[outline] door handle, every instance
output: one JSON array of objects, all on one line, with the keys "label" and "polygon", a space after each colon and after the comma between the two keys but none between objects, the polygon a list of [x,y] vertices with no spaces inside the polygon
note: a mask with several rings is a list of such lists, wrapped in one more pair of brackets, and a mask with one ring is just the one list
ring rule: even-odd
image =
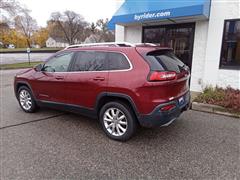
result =
[{"label": "door handle", "polygon": [[65,78],[62,76],[56,76],[55,79],[59,80],[63,80]]},{"label": "door handle", "polygon": [[96,77],[92,80],[99,81],[104,81],[106,79],[103,77]]}]

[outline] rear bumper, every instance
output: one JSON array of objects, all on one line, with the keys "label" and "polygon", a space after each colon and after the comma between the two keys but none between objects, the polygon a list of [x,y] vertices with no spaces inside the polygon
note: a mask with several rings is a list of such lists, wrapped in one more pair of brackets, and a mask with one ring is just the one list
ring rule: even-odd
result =
[{"label": "rear bumper", "polygon": [[[184,103],[182,104],[179,103],[178,100],[179,99],[172,101],[162,104],[161,104],[154,109],[150,114],[140,115],[138,119],[139,119],[140,125],[144,127],[150,127],[161,126],[170,124],[180,116],[182,112],[187,110],[189,108],[190,100],[190,94],[189,92],[183,96],[184,98]],[[167,105],[171,105],[169,104],[175,104],[176,106],[175,108],[169,111],[163,112],[162,113],[161,108]]]}]

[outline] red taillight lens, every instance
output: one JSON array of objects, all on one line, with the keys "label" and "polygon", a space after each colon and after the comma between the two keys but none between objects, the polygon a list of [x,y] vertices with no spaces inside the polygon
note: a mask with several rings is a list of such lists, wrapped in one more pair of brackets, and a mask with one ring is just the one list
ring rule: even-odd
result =
[{"label": "red taillight lens", "polygon": [[177,76],[176,72],[167,71],[165,72],[152,72],[149,77],[149,80],[152,81],[161,81],[174,80],[176,77]]},{"label": "red taillight lens", "polygon": [[174,104],[169,104],[171,105],[167,105],[161,108],[161,111],[169,111],[175,108],[177,106]]}]

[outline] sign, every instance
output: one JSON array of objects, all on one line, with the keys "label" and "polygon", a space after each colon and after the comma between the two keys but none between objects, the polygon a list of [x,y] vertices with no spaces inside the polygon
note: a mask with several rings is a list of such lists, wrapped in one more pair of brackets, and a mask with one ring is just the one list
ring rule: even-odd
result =
[{"label": "sign", "polygon": [[31,52],[30,48],[28,48],[26,49],[28,56],[28,60],[30,66],[30,52]]},{"label": "sign", "polygon": [[116,24],[122,25],[135,24],[139,24],[147,22],[152,22],[166,19],[173,19],[177,18],[186,19],[193,18],[202,20],[203,19],[208,19],[210,14],[210,5],[211,0],[146,0],[142,1],[130,0],[126,0],[114,15],[108,24],[108,28],[112,30],[115,29]]},{"label": "sign", "polygon": [[30,48],[27,48],[27,53],[30,53],[31,52]]}]

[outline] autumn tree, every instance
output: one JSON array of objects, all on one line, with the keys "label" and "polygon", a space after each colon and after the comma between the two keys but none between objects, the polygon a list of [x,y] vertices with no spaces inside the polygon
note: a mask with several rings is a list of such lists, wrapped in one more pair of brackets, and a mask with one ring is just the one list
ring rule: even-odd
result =
[{"label": "autumn tree", "polygon": [[39,45],[41,47],[45,47],[46,45],[46,40],[48,39],[49,35],[48,29],[46,28],[42,28],[33,33],[32,37],[32,41],[35,42],[33,43]]},{"label": "autumn tree", "polygon": [[37,24],[36,20],[31,17],[28,10],[25,10],[21,15],[17,15],[14,19],[15,25],[16,30],[20,32],[25,37],[28,47],[31,47],[31,37],[35,30],[36,32],[37,28]]},{"label": "autumn tree", "polygon": [[15,46],[15,47],[19,48],[26,47],[27,45],[27,43],[24,36],[20,33],[14,29],[11,29],[7,31],[1,36],[0,35],[0,40],[3,44],[7,45],[10,44],[14,44]]},{"label": "autumn tree", "polygon": [[64,13],[56,12],[52,13],[51,16],[51,21],[54,22],[55,26],[55,28],[59,29],[64,35],[65,41],[66,39],[69,44],[74,44],[76,40],[81,41],[82,39],[82,35],[84,31],[84,30],[88,23],[84,20],[83,16],[72,11],[65,11]]},{"label": "autumn tree", "polygon": [[10,31],[10,28],[7,22],[0,22],[0,42],[4,44],[6,44],[6,40],[8,36],[8,32]]}]

